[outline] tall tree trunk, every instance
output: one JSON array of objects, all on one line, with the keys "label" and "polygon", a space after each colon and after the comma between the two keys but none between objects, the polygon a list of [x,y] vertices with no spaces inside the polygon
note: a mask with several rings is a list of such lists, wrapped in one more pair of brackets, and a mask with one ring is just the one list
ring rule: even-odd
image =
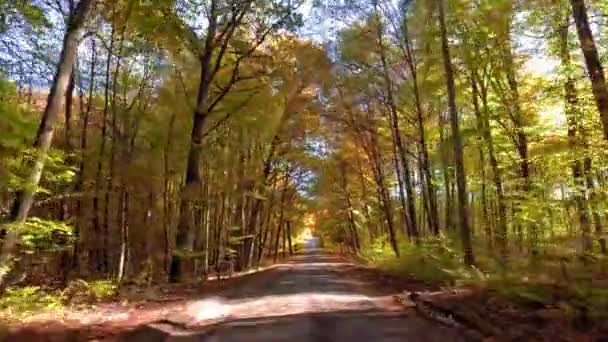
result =
[{"label": "tall tree trunk", "polygon": [[[101,139],[98,156],[95,186],[95,194],[93,200],[93,231],[96,239],[102,236],[102,243],[100,247],[97,242],[92,243],[91,250],[92,254],[91,263],[91,270],[95,272],[107,273],[109,268],[107,246],[109,232],[107,231],[108,209],[108,202],[105,203],[104,216],[100,212],[100,198],[104,180],[103,173],[104,157],[107,138],[107,125],[109,111],[110,99],[111,67],[114,44],[114,28],[112,28],[109,47],[107,51],[107,58],[105,68],[104,103],[102,118]],[[104,197],[109,196],[107,188]]]},{"label": "tall tree trunk", "polygon": [[[489,249],[491,250],[493,243],[492,229],[489,220],[489,216],[487,198],[485,164],[485,155],[482,142],[479,142],[479,153],[482,185],[481,190],[482,211],[481,215],[483,224],[488,242]],[[481,112],[478,99],[479,93],[475,77],[476,76],[471,77],[472,95],[477,127],[482,140],[485,134],[485,124]]]},{"label": "tall tree trunk", "polygon": [[83,241],[81,241],[81,232],[82,228],[85,224],[85,220],[82,219],[83,215],[83,209],[85,202],[84,190],[85,178],[85,157],[88,146],[88,132],[89,120],[92,108],[96,76],[95,69],[97,62],[96,43],[96,39],[92,37],[90,74],[86,110],[84,107],[84,94],[80,94],[81,113],[80,113],[82,122],[80,142],[80,155],[78,177],[75,189],[76,193],[79,193],[79,198],[77,206],[77,215],[78,219],[75,226],[74,233],[75,240],[72,261],[72,268],[79,272],[80,264],[80,251]]},{"label": "tall tree trunk", "polygon": [[[385,83],[389,113],[389,121],[391,128],[391,135],[393,142],[394,154],[400,157],[395,164],[398,178],[400,195],[402,206],[403,217],[406,229],[406,233],[412,238],[417,241],[419,236],[418,229],[415,220],[415,209],[413,195],[411,192],[411,182],[408,167],[409,169],[405,147],[402,140],[399,122],[397,105],[394,94],[392,78],[390,78],[388,62],[386,56],[383,38],[382,26],[380,24],[377,32],[377,36],[381,60],[383,68],[383,76]],[[404,187],[408,193],[407,195],[408,205],[406,206]]]},{"label": "tall tree trunk", "polygon": [[288,171],[285,177],[283,188],[281,194],[280,207],[280,211],[275,239],[274,248],[274,253],[273,262],[277,263],[278,257],[278,253],[280,237],[282,230],[284,222],[284,216],[285,206],[287,198],[287,194],[289,181],[290,176]]},{"label": "tall tree trunk", "polygon": [[601,63],[589,22],[586,5],[584,0],[570,0],[574,17],[580,44],[592,84],[592,90],[603,127],[604,138],[608,140],[608,90],[606,83],[603,67]]},{"label": "tall tree trunk", "polygon": [[292,242],[292,238],[291,221],[288,220],[286,223],[288,243],[289,255],[292,256],[294,255],[293,245]]},{"label": "tall tree trunk", "polygon": [[[79,46],[83,26],[93,7],[94,0],[81,0],[70,15],[56,72],[53,81],[39,128],[33,145],[39,156],[28,166],[31,171],[27,178],[28,187],[18,193],[10,217],[14,224],[20,225],[25,222],[32,206],[37,187],[40,181],[47,154],[52,142],[55,123],[61,110]],[[16,230],[10,229],[5,239],[0,256],[0,266],[5,267],[11,270],[14,262],[13,257],[17,250],[18,234]],[[3,272],[0,276],[0,294],[6,286],[6,276],[9,272]]]},{"label": "tall tree trunk", "polygon": [[[527,209],[524,206],[525,201],[529,198],[532,187],[530,171],[530,167],[528,137],[525,131],[526,125],[520,101],[519,86],[517,79],[510,33],[511,27],[510,21],[507,25],[506,35],[503,40],[503,58],[505,65],[505,71],[507,80],[509,87],[509,96],[507,96],[505,104],[510,114],[515,131],[515,135],[514,140],[520,161],[520,169],[519,171],[522,183],[521,183],[519,196],[519,203],[515,204],[514,211],[520,220],[523,212]],[[514,227],[520,238],[519,248],[523,250],[523,231],[521,222],[517,222]],[[537,227],[535,223],[531,223],[529,227],[532,245],[536,244]]]},{"label": "tall tree trunk", "polygon": [[[118,49],[116,56],[116,60],[112,74],[111,89],[111,95],[108,108],[111,112],[111,133],[109,141],[110,145],[109,165],[109,169],[104,199],[103,245],[103,255],[105,272],[109,272],[110,264],[109,257],[110,253],[109,249],[110,229],[110,217],[111,195],[119,192],[115,190],[116,156],[118,147],[119,135],[117,109],[118,78],[121,67],[122,54],[123,52],[126,24],[124,24],[119,40]],[[110,46],[111,51],[114,47],[114,39],[112,39]],[[116,215],[117,223],[121,222],[120,215]],[[112,32],[112,37],[114,37],[114,28]],[[124,149],[124,143],[121,147]],[[121,209],[116,211],[122,211]]]},{"label": "tall tree trunk", "polygon": [[446,136],[445,127],[446,120],[442,114],[440,114],[439,132],[441,145],[441,149],[440,153],[443,172],[443,176],[445,197],[445,206],[444,210],[445,222],[445,226],[448,231],[454,228],[453,215],[453,200],[451,188],[452,180],[452,171],[446,147],[449,146],[449,137]]},{"label": "tall tree trunk", "polygon": [[[487,148],[490,165],[492,172],[492,179],[496,193],[497,201],[496,205],[497,217],[495,238],[503,264],[507,262],[508,254],[507,214],[507,207],[504,192],[502,171],[499,166],[495,151],[494,141],[491,130],[489,106],[488,103],[488,89],[474,73],[472,85],[475,100],[478,94],[481,98],[483,107],[483,113],[482,117],[483,123],[483,129],[482,133]],[[476,102],[473,105],[480,106]]]},{"label": "tall tree trunk", "polygon": [[464,167],[463,144],[460,133],[458,111],[457,112],[455,85],[453,74],[452,65],[447,35],[447,31],[445,17],[444,0],[437,0],[438,4],[442,46],[442,52],[444,65],[451,126],[454,148],[454,155],[456,170],[456,178],[458,189],[458,203],[462,243],[465,257],[464,262],[468,265],[475,265],[475,260],[472,246],[471,229],[469,225],[465,167]]},{"label": "tall tree trunk", "polygon": [[169,156],[173,139],[173,129],[176,118],[175,112],[173,112],[170,118],[163,158],[164,162],[163,203],[163,224],[164,240],[164,268],[167,272],[169,271],[170,251],[171,246],[170,239],[170,225],[172,221],[170,216],[171,214],[171,195],[169,187],[171,180]]},{"label": "tall tree trunk", "polygon": [[580,120],[581,120],[575,81],[570,71],[572,67],[570,53],[568,45],[568,21],[566,16],[564,24],[560,26],[558,34],[561,64],[567,74],[564,86],[564,91],[566,106],[565,110],[568,126],[568,136],[569,146],[573,155],[571,168],[575,186],[574,199],[579,218],[582,236],[582,250],[584,254],[592,251],[591,227],[587,199],[587,191],[584,176],[583,166],[580,157],[579,151],[585,144],[581,143],[584,138],[581,137]]},{"label": "tall tree trunk", "polygon": [[389,194],[386,183],[385,174],[383,168],[382,159],[379,148],[377,138],[377,132],[371,132],[371,147],[370,145],[372,162],[375,170],[375,175],[377,186],[378,195],[381,203],[381,207],[383,211],[387,225],[390,244],[396,256],[400,256],[393,218],[393,214],[392,201]]},{"label": "tall tree trunk", "polygon": [[[76,59],[74,63],[76,65],[72,70],[65,96],[64,138],[64,144],[65,150],[68,154],[65,162],[70,165],[72,164],[73,155],[72,154],[73,147],[71,143],[72,129],[71,130],[74,91],[76,86],[75,80],[76,74],[77,62]],[[61,220],[65,221],[69,220],[71,203],[70,198],[65,198],[60,200],[61,212]],[[69,186],[69,189],[65,189],[64,191],[71,191],[73,187]]]},{"label": "tall tree trunk", "polygon": [[413,89],[416,111],[416,119],[421,157],[419,161],[422,172],[421,179],[425,179],[422,184],[423,189],[426,193],[427,202],[425,205],[427,212],[427,217],[430,228],[434,235],[438,235],[440,230],[439,217],[437,201],[437,193],[432,175],[424,124],[425,124],[424,115],[418,81],[418,71],[407,28],[407,23],[403,22],[403,34],[405,46],[405,59],[412,78]]},{"label": "tall tree trunk", "polygon": [[215,48],[214,43],[217,30],[217,2],[212,1],[204,50],[199,59],[200,71],[198,92],[196,106],[193,115],[193,120],[187,164],[185,182],[181,196],[180,212],[177,229],[175,245],[177,251],[173,253],[169,275],[170,282],[178,282],[184,279],[183,265],[184,267],[183,252],[192,251],[194,242],[193,227],[194,206],[192,193],[198,188],[201,182],[200,163],[202,156],[202,147],[204,131],[204,125],[208,116],[209,92],[212,80],[211,62]]}]

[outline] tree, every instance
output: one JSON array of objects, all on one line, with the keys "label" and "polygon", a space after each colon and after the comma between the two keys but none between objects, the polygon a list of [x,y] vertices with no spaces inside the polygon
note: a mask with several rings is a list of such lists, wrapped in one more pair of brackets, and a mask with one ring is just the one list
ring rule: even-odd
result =
[{"label": "tree", "polygon": [[[192,215],[193,217],[193,206],[188,194],[194,188],[200,185],[201,179],[199,168],[202,152],[202,148],[205,123],[209,115],[236,83],[244,77],[239,74],[241,62],[253,54],[271,32],[289,23],[292,18],[292,8],[281,9],[277,14],[279,18],[270,18],[277,22],[260,22],[261,28],[251,28],[257,31],[252,43],[248,44],[240,40],[239,31],[246,25],[253,15],[263,14],[266,6],[272,6],[272,3],[257,4],[253,1],[244,1],[236,5],[217,0],[210,0],[206,5],[205,12],[207,16],[208,24],[204,37],[199,38],[194,29],[183,24],[185,33],[193,53],[197,56],[200,67],[200,77],[195,108],[193,115],[193,123],[186,175],[181,204],[175,245],[178,250],[186,251],[192,250],[194,241]],[[227,56],[232,45],[236,46],[235,59],[228,83],[220,86],[220,91],[217,95],[211,94],[211,87]],[[183,275],[183,258],[179,253],[175,253],[172,258],[170,270],[170,280],[179,281]]]},{"label": "tree", "polygon": [[601,63],[589,22],[586,5],[584,0],[572,0],[570,1],[579,39],[580,44],[591,81],[593,93],[598,111],[603,125],[604,138],[608,140],[608,89],[606,86],[606,82],[603,67]]},{"label": "tree", "polygon": [[454,156],[456,167],[456,177],[458,198],[458,202],[461,236],[465,258],[464,259],[465,264],[470,265],[474,265],[475,261],[472,247],[471,232],[468,215],[468,205],[466,185],[466,176],[464,164],[463,147],[459,124],[458,109],[457,111],[455,85],[447,33],[444,5],[444,0],[437,0],[439,16],[439,22],[441,31],[442,53],[444,65],[450,120],[451,130],[454,147]]},{"label": "tree", "polygon": [[[95,0],[81,0],[70,15],[63,41],[62,51],[39,128],[33,145],[37,152],[37,156],[31,165],[31,172],[28,178],[28,185],[17,197],[10,218],[15,226],[9,232],[3,246],[0,264],[6,266],[11,260],[16,248],[18,237],[16,229],[25,222],[33,202],[36,189],[41,177],[47,153],[51,145],[53,137],[55,123],[63,104],[74,64],[83,28],[94,6]],[[0,288],[5,287],[4,277],[0,277]]]}]

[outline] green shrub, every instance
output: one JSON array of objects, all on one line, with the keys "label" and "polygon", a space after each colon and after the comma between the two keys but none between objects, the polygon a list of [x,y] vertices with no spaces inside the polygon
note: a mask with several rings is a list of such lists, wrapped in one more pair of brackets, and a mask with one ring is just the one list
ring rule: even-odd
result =
[{"label": "green shrub", "polygon": [[361,254],[364,259],[390,273],[400,275],[407,275],[426,282],[439,283],[443,285],[463,285],[473,282],[485,281],[486,275],[477,269],[464,266],[462,254],[457,247],[450,244],[450,240],[444,236],[421,239],[418,244],[408,242],[400,245],[400,257],[396,259],[390,249],[390,245],[385,238],[376,239],[363,249]]},{"label": "green shrub", "polygon": [[66,298],[66,301],[72,304],[88,304],[95,303],[114,297],[117,293],[117,285],[113,282],[109,280],[100,280],[88,282],[81,279],[77,279],[69,282],[66,288],[62,292],[62,297]]}]

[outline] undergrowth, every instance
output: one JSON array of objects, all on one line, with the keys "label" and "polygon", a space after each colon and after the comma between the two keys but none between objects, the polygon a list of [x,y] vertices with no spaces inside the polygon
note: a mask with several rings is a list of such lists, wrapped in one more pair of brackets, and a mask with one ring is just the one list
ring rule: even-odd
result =
[{"label": "undergrowth", "polygon": [[115,297],[117,293],[117,285],[113,282],[108,280],[86,281],[80,279],[71,281],[64,289],[50,289],[37,286],[23,286],[9,287],[0,298],[0,317],[4,320],[20,320],[33,315],[49,313],[60,313],[68,307],[74,306],[91,305]]},{"label": "undergrowth", "polygon": [[[484,292],[488,294],[502,297],[524,306],[539,308],[557,308],[573,318],[595,319],[599,320],[608,318],[608,277],[605,271],[608,260],[598,256],[593,257],[593,262],[584,261],[573,255],[572,251],[557,250],[551,245],[532,255],[524,255],[519,251],[512,251],[506,267],[496,259],[494,255],[477,253],[476,267],[468,267],[464,265],[461,247],[450,238],[445,236],[422,239],[418,244],[404,242],[400,247],[400,257],[396,258],[385,239],[378,239],[370,243],[362,250],[361,255],[365,260],[390,274],[409,277],[431,284],[447,287],[470,287]],[[478,241],[476,251],[486,250],[480,246],[482,242]]]}]

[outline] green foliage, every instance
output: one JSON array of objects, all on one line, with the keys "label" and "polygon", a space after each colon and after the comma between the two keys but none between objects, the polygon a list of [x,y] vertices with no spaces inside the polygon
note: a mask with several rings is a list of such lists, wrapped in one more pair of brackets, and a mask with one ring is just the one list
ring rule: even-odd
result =
[{"label": "green foliage", "polygon": [[0,136],[0,188],[6,188],[11,191],[16,191],[23,188],[24,184],[22,165],[24,156],[28,150],[28,142],[35,133],[37,127],[36,120],[33,115],[17,105],[15,84],[0,75],[0,132],[3,132]]},{"label": "green foliage", "polygon": [[62,248],[71,244],[73,239],[73,227],[62,221],[49,220],[33,217],[28,219],[25,223],[17,226],[14,223],[11,227],[9,224],[9,229],[16,229],[20,237],[22,245],[31,252],[35,250],[46,249],[44,250]]},{"label": "green foliage", "polygon": [[477,269],[464,266],[462,261],[463,255],[455,246],[451,245],[451,240],[444,236],[423,239],[417,244],[408,242],[401,244],[399,259],[392,257],[390,252],[388,243],[382,239],[374,241],[371,246],[364,249],[361,255],[389,273],[412,276],[417,279],[428,282],[454,286],[475,283],[485,280],[486,275]]},{"label": "green foliage", "polygon": [[69,282],[65,289],[59,290],[51,290],[36,286],[9,287],[0,299],[0,314],[10,320],[19,320],[26,317],[41,313],[63,311],[67,305],[85,305],[92,304],[115,298],[118,288],[117,284],[109,280],[98,280],[89,282],[79,279]]},{"label": "green foliage", "polygon": [[10,319],[19,319],[29,315],[46,311],[55,311],[63,309],[64,305],[63,302],[64,297],[60,294],[48,292],[38,286],[27,286],[23,287],[13,287],[6,289],[5,294],[0,299],[0,312]]},{"label": "green foliage", "polygon": [[110,280],[104,280],[86,281],[81,279],[77,279],[69,282],[65,289],[60,292],[60,295],[66,303],[75,304],[91,304],[114,298],[117,294],[118,287],[116,283]]},{"label": "green foliage", "polygon": [[48,21],[44,14],[43,10],[35,5],[28,1],[0,0],[0,34],[10,28],[10,25],[14,25],[16,20],[22,19],[27,23],[35,27],[39,26],[48,25]]}]

